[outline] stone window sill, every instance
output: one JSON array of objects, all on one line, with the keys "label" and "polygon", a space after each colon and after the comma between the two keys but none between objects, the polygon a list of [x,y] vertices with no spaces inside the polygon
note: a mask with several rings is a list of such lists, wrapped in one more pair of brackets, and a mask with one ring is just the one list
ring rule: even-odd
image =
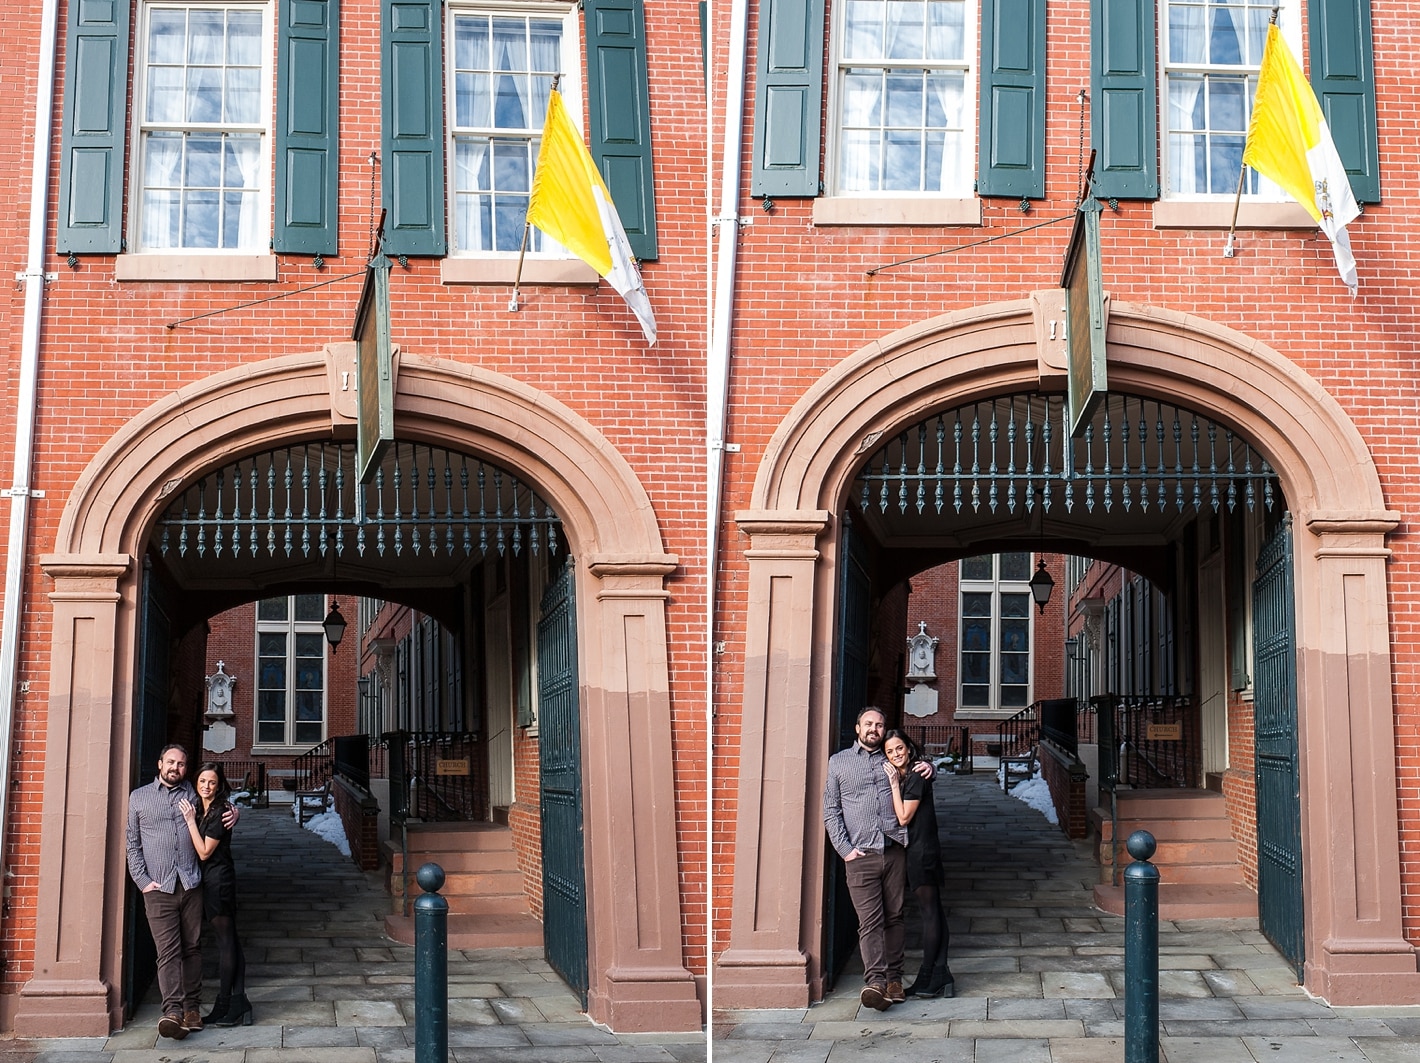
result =
[{"label": "stone window sill", "polygon": [[[493,257],[446,257],[441,262],[441,281],[445,284],[478,284],[511,286],[518,272],[516,255]],[[524,259],[520,283],[524,285],[596,285],[601,278],[594,269],[579,259],[529,258]]]},{"label": "stone window sill", "polygon": [[842,197],[818,197],[813,204],[813,224],[821,226],[980,226],[982,219],[981,201],[976,198],[874,197]]},{"label": "stone window sill", "polygon": [[[1153,224],[1157,229],[1227,230],[1232,223],[1234,202],[1231,197],[1226,200],[1158,200],[1153,205]],[[1258,202],[1245,200],[1238,206],[1237,229],[1299,229],[1316,228],[1316,223],[1302,206],[1296,203]]]},{"label": "stone window sill", "polygon": [[120,254],[115,261],[115,279],[121,282],[273,282],[278,276],[277,258],[270,254],[187,254],[145,253],[141,254]]}]

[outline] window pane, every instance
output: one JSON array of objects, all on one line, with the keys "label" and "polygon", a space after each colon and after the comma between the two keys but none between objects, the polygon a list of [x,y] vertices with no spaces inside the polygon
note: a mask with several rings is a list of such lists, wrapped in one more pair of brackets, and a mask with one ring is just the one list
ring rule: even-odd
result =
[{"label": "window pane", "polygon": [[965,707],[980,708],[989,707],[989,687],[982,685],[967,685],[962,688],[961,704]]},{"label": "window pane", "polygon": [[312,745],[317,744],[323,740],[323,724],[319,722],[297,722],[295,726],[294,745]]},{"label": "window pane", "polygon": [[881,0],[849,0],[846,10],[844,28],[843,55],[846,60],[877,59],[884,55],[884,26],[885,8]]},{"label": "window pane", "polygon": [[973,618],[980,617],[989,618],[992,614],[991,602],[992,598],[991,592],[967,592],[962,594],[962,616]]},{"label": "window pane", "polygon": [[964,559],[960,563],[962,580],[993,580],[993,555],[983,555]]},{"label": "window pane", "polygon": [[300,594],[294,596],[294,619],[298,622],[320,622],[324,620],[326,608],[325,595],[321,594]]},{"label": "window pane", "polygon": [[1175,64],[1200,64],[1204,62],[1206,53],[1203,29],[1206,11],[1201,6],[1182,4],[1171,4],[1168,9],[1169,27],[1168,37],[1169,61]]},{"label": "window pane", "polygon": [[228,13],[227,32],[227,64],[237,66],[261,67],[261,14],[257,11],[238,11]]},{"label": "window pane", "polygon": [[888,0],[887,53],[891,59],[922,59],[925,55],[924,4],[909,0]]},{"label": "window pane", "polygon": [[[287,635],[283,632],[259,632],[258,637],[258,653],[263,657],[279,657],[284,659],[286,653]],[[271,685],[263,682],[263,686]]]},{"label": "window pane", "polygon": [[1028,688],[1024,686],[1007,686],[1002,688],[1001,695],[1001,708],[1025,708],[1029,703],[1027,699]]},{"label": "window pane", "polygon": [[1002,603],[1002,616],[1007,617],[1028,617],[1031,597],[1028,593],[1003,593],[1001,597]]},{"label": "window pane", "polygon": [[296,695],[296,720],[301,721],[320,721],[323,717],[322,697],[320,691],[298,691]]},{"label": "window pane", "polygon": [[888,191],[923,191],[923,147],[920,133],[889,130],[886,135],[882,188]]},{"label": "window pane", "polygon": [[1227,8],[1214,7],[1211,13],[1211,20],[1208,49],[1208,62],[1214,65],[1237,65],[1241,63],[1243,55],[1242,27],[1237,24],[1237,13]]},{"label": "window pane", "polygon": [[147,82],[145,121],[157,123],[172,123],[181,121],[184,104],[184,73],[181,68],[161,67],[150,67]]},{"label": "window pane", "polygon": [[261,122],[260,107],[260,70],[256,68],[231,68],[226,73],[225,100],[225,114],[222,118],[228,122],[246,124],[257,124]]},{"label": "window pane", "polygon": [[186,62],[190,65],[218,65],[223,62],[225,54],[225,40],[226,20],[224,11],[196,8],[189,11]]},{"label": "window pane", "polygon": [[986,653],[969,653],[962,656],[962,679],[964,683],[984,683],[990,680],[990,655]]},{"label": "window pane", "polygon": [[321,663],[325,657],[325,638],[323,632],[310,633],[302,632],[295,635],[295,656],[300,659],[311,659]]},{"label": "window pane", "polygon": [[1029,620],[1003,620],[1001,627],[1001,650],[1006,651],[1023,652],[1029,650]]},{"label": "window pane", "polygon": [[285,744],[285,724],[284,719],[277,722],[260,722],[257,726],[257,742],[269,744]]},{"label": "window pane", "polygon": [[928,3],[928,28],[926,58],[947,61],[962,61],[965,51],[965,3],[960,0]]},{"label": "window pane", "polygon": [[1029,678],[1029,658],[1027,654],[1021,653],[1003,653],[1001,657],[1001,680],[1003,684],[1025,684]]},{"label": "window pane", "polygon": [[962,620],[962,649],[968,651],[989,651],[991,644],[991,627],[989,617],[975,620]]},{"label": "window pane", "polygon": [[269,690],[262,690],[258,698],[258,721],[285,721],[286,703],[284,690],[275,691]]},{"label": "window pane", "polygon": [[258,604],[257,616],[260,621],[286,621],[288,613],[288,598],[284,597],[272,598],[261,600]]},{"label": "window pane", "polygon": [[174,9],[154,8],[149,12],[149,29],[147,58],[148,64],[182,64],[186,48],[186,11]]},{"label": "window pane", "polygon": [[999,555],[1000,563],[1000,580],[1005,581],[1028,581],[1031,573],[1031,554],[1027,552],[1010,552]]}]

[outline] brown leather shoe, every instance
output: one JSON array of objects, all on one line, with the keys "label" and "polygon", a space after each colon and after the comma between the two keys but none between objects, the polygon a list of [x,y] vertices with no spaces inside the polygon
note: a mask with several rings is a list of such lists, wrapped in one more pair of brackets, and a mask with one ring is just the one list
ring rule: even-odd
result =
[{"label": "brown leather shoe", "polygon": [[864,987],[860,994],[860,1002],[865,1006],[884,1012],[891,1005],[891,1001],[887,998],[886,988],[881,985],[869,984]]},{"label": "brown leather shoe", "polygon": [[886,996],[889,1002],[894,1003],[898,1003],[905,1002],[906,996],[902,982],[899,980],[891,980],[887,982],[886,991]]},{"label": "brown leather shoe", "polygon": [[184,1011],[182,1021],[182,1025],[185,1030],[189,1032],[198,1032],[204,1029],[204,1023],[199,1011],[195,1009]]},{"label": "brown leather shoe", "polygon": [[185,1038],[189,1032],[183,1025],[183,1020],[181,1015],[175,1012],[166,1014],[161,1018],[158,1024],[158,1031],[160,1036],[178,1040]]}]

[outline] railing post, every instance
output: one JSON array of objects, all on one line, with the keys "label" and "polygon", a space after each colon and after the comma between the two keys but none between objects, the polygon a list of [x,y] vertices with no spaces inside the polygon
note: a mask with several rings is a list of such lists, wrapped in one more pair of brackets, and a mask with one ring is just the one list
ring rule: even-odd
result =
[{"label": "railing post", "polygon": [[1159,1002],[1158,907],[1159,870],[1147,861],[1156,852],[1156,841],[1151,832],[1140,830],[1131,834],[1126,843],[1127,852],[1135,859],[1124,871],[1125,915],[1125,1063],[1159,1063]]},{"label": "railing post", "polygon": [[448,1053],[447,960],[447,931],[448,901],[437,893],[445,881],[445,873],[438,864],[432,862],[422,865],[416,876],[418,884],[426,892],[414,901],[415,975],[414,981],[416,1020],[415,1063],[447,1063]]}]

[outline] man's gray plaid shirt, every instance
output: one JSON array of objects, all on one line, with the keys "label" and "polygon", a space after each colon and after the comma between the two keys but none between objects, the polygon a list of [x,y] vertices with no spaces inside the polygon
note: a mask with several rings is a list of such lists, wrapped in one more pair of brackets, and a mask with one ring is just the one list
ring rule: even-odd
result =
[{"label": "man's gray plaid shirt", "polygon": [[164,893],[174,893],[179,877],[187,890],[201,884],[201,863],[195,851],[186,822],[177,806],[182,797],[196,803],[196,793],[186,779],[170,789],[156,779],[151,783],[131,792],[127,824],[127,859],[130,876],[141,891],[151,882],[156,882]]},{"label": "man's gray plaid shirt", "polygon": [[831,756],[824,793],[824,821],[832,844],[841,857],[845,858],[856,848],[863,852],[883,852],[885,837],[903,846],[907,845],[907,829],[898,823],[884,766],[887,761],[881,749],[870,752],[856,740],[853,745]]}]

